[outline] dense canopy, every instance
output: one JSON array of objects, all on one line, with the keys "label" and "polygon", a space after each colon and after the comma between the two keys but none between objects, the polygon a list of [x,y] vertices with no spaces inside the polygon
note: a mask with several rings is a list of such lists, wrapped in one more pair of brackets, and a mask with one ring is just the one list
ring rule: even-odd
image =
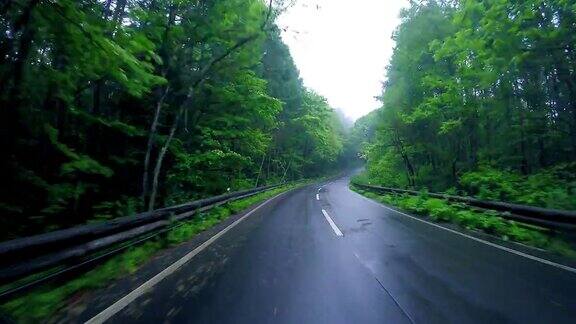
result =
[{"label": "dense canopy", "polygon": [[2,144],[4,155],[0,167],[4,181],[2,197],[2,237],[6,238],[58,228],[93,220],[106,219],[202,197],[259,185],[326,174],[342,162],[343,131],[333,110],[322,97],[305,87],[273,21],[284,4],[251,0],[84,0],[22,0],[3,2],[0,8],[0,105],[2,109]]},{"label": "dense canopy", "polygon": [[383,107],[375,113],[366,117],[356,127],[369,127],[375,134],[365,138],[369,180],[374,182],[394,186],[426,187],[436,191],[452,188],[491,199],[506,200],[559,208],[576,208],[576,50],[576,3],[563,0],[539,0],[521,1],[499,0],[464,0],[460,1],[424,1],[412,4],[402,15],[402,22],[395,33],[396,47],[388,69],[381,99]]}]

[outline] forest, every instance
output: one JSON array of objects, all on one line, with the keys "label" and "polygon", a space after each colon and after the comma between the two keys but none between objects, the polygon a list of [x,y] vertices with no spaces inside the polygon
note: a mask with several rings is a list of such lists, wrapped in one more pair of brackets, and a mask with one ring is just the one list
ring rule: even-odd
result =
[{"label": "forest", "polygon": [[0,167],[3,178],[0,228],[2,240],[136,213],[226,192],[298,179],[322,176],[341,168],[352,150],[345,148],[345,131],[334,109],[329,106],[326,99],[304,86],[275,20],[285,4],[279,1],[245,0],[20,0],[1,2],[0,9],[0,95],[3,157]]},{"label": "forest", "polygon": [[576,209],[576,2],[563,0],[529,0],[525,1],[489,0],[435,1],[411,2],[410,7],[402,12],[400,24],[393,35],[396,45],[387,72],[380,99],[383,107],[357,121],[349,139],[358,145],[367,162],[367,170],[360,181],[392,187],[405,187],[476,196],[484,199],[506,201],[559,209]]},{"label": "forest", "polygon": [[359,156],[367,162],[362,181],[393,187],[424,189],[553,208],[576,210],[576,4],[566,0],[433,0],[413,2],[401,13],[401,22],[392,37],[396,43],[379,98],[382,107],[359,119],[349,131],[327,99],[305,87],[275,20],[291,1],[235,0],[19,0],[0,3],[0,115],[3,156],[0,167],[3,181],[0,224],[2,240],[128,215],[240,189],[326,175],[344,169]]},{"label": "forest", "polygon": [[[330,322],[387,323],[574,322],[576,311],[576,125],[576,0],[376,0],[353,2],[298,0],[1,0],[0,5],[0,176],[0,323],[205,322],[303,323]],[[314,35],[294,47],[287,26],[300,18]],[[373,92],[370,72],[382,73],[373,60],[388,64]],[[406,4],[397,22],[383,18],[402,3]],[[313,68],[325,75],[322,82],[310,81]],[[351,124],[345,117],[374,109]],[[300,53],[308,53],[311,64],[302,63]],[[297,7],[301,9],[288,20],[288,9]],[[367,102],[359,89],[371,91]],[[334,84],[343,100],[330,91]]]}]

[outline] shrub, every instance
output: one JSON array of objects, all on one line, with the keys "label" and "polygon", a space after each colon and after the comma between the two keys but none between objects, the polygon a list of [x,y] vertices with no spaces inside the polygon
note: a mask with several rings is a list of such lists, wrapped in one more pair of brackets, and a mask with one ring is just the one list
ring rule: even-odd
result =
[{"label": "shrub", "polygon": [[549,250],[569,257],[576,258],[576,253],[568,243],[556,238],[551,238],[545,234],[529,228],[522,227],[515,222],[504,219],[497,212],[491,211],[485,211],[483,212],[471,209],[466,205],[455,203],[451,203],[443,199],[430,198],[424,193],[417,196],[388,194],[380,196],[374,193],[366,192],[365,195],[375,199],[398,207],[409,212],[422,215],[428,215],[432,220],[437,221],[452,222],[468,229],[477,229],[489,234],[500,237],[505,240],[509,240],[526,244],[532,246]]},{"label": "shrub", "polygon": [[476,171],[465,173],[460,179],[460,184],[470,193],[482,199],[505,201],[551,208],[565,209],[572,210],[576,209],[576,163],[558,165],[528,176],[523,176],[514,172],[503,170],[499,170],[487,167],[483,167]]},{"label": "shrub", "polygon": [[473,212],[469,210],[461,210],[456,213],[455,221],[460,225],[468,229],[478,228],[480,223],[480,218],[478,214]]},{"label": "shrub", "polygon": [[409,196],[407,197],[403,197],[399,201],[399,206],[403,209],[419,214],[423,214],[427,211],[423,204],[425,202],[424,201],[421,197],[417,196]]}]

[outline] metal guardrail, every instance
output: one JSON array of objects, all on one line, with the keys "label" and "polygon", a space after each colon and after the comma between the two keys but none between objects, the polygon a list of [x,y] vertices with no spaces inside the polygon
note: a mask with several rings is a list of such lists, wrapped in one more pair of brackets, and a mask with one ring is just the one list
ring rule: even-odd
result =
[{"label": "metal guardrail", "polygon": [[[10,286],[11,282],[39,274],[39,278],[18,284],[0,293],[0,300],[5,300],[34,287],[81,269],[121,252],[132,246],[139,244],[179,226],[183,220],[191,218],[199,211],[205,211],[228,202],[244,198],[279,187],[280,184],[224,194],[179,205],[119,218],[96,224],[83,225],[67,229],[7,241],[0,243],[0,284]],[[46,271],[54,268],[58,268],[49,273]]]},{"label": "metal guardrail", "polygon": [[[555,229],[576,230],[576,212],[572,211],[552,209],[516,204],[494,201],[488,201],[467,197],[456,196],[436,193],[427,193],[428,196],[435,198],[444,199],[453,202],[463,203],[475,207],[501,212],[500,217],[548,228]],[[353,183],[353,185],[362,189],[383,193],[394,193],[401,194],[418,195],[423,193],[418,191],[377,186],[357,183]]]}]

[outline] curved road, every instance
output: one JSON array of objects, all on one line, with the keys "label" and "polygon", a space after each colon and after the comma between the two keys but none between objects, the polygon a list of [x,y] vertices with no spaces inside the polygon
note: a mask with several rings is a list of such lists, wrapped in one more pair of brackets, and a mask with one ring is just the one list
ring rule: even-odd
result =
[{"label": "curved road", "polygon": [[172,274],[110,318],[110,322],[137,323],[409,323],[576,323],[576,273],[529,259],[402,215],[364,198],[348,189],[348,178],[343,178],[323,186],[310,186],[280,196],[251,214]]}]

